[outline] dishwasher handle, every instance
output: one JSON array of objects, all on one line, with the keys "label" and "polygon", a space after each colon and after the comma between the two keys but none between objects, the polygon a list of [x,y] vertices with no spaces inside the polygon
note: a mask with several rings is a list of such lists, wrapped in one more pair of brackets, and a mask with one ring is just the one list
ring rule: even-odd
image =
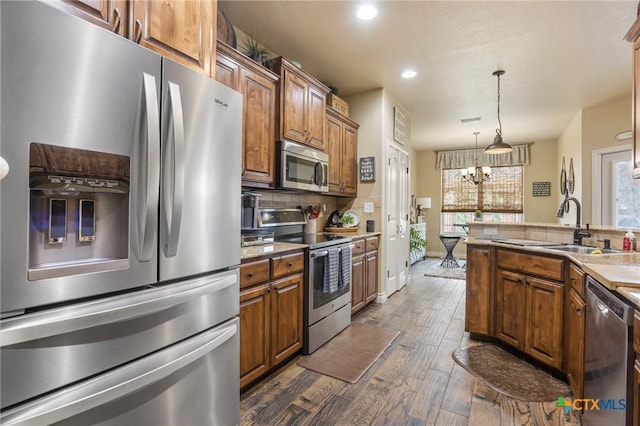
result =
[{"label": "dishwasher handle", "polygon": [[633,307],[618,297],[610,290],[597,281],[592,277],[588,275],[587,278],[587,292],[592,294],[596,299],[598,309],[602,315],[607,316],[612,314],[616,316],[618,320],[628,325],[633,325]]}]

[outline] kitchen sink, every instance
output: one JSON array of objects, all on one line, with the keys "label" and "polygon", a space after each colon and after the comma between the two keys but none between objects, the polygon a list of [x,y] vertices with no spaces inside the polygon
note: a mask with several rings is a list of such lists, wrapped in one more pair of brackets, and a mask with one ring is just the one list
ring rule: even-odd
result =
[{"label": "kitchen sink", "polygon": [[576,245],[559,245],[555,246],[545,246],[546,249],[577,253],[580,254],[591,254],[593,251],[598,250],[603,254],[617,253],[621,253],[621,250],[609,249],[605,249],[596,247]]}]

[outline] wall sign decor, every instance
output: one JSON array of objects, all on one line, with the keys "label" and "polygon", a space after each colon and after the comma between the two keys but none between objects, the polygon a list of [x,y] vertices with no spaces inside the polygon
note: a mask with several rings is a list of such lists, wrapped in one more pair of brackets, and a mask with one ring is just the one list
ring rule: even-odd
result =
[{"label": "wall sign decor", "polygon": [[359,162],[360,174],[360,182],[375,182],[375,157],[371,156],[372,157],[364,157],[360,158]]},{"label": "wall sign decor", "polygon": [[404,145],[406,140],[406,117],[404,113],[398,108],[394,106],[394,140],[400,144]]},{"label": "wall sign decor", "polygon": [[551,186],[550,182],[533,182],[533,195],[534,197],[543,196],[550,196],[550,190]]}]

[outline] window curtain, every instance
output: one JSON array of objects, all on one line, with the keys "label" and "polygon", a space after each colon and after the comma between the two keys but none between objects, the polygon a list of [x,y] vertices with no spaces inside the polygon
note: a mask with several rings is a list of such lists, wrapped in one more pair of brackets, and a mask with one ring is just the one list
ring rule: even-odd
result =
[{"label": "window curtain", "polygon": [[[513,150],[509,153],[494,155],[484,154],[484,149],[480,147],[477,151],[477,157],[480,166],[489,166],[494,167],[501,166],[530,165],[530,144],[512,145]],[[438,170],[447,169],[460,169],[469,167],[475,165],[476,153],[476,149],[464,149],[466,150],[437,151],[437,157],[436,166]]]}]

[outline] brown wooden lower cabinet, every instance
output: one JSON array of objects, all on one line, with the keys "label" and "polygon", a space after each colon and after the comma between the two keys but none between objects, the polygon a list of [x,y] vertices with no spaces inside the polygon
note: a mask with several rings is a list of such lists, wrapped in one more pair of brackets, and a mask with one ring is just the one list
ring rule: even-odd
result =
[{"label": "brown wooden lower cabinet", "polygon": [[467,266],[465,320],[465,331],[483,335],[492,335],[491,329],[493,312],[491,308],[492,288],[491,274],[493,259],[493,248],[484,246],[480,247],[476,247],[469,245],[467,248]]},{"label": "brown wooden lower cabinet", "polygon": [[368,304],[374,301],[377,296],[378,244],[379,238],[375,236],[355,240],[352,252],[352,272],[351,277],[352,307],[351,309],[352,315],[360,311]]},{"label": "brown wooden lower cabinet", "polygon": [[251,382],[265,374],[271,366],[269,349],[270,333],[270,287],[268,283],[245,290],[240,293],[240,380],[241,386]]},{"label": "brown wooden lower cabinet", "polygon": [[524,350],[525,328],[526,315],[525,314],[525,306],[526,293],[525,282],[526,278],[524,275],[498,269],[496,276],[496,337],[508,344],[520,350]]},{"label": "brown wooden lower cabinet", "polygon": [[564,335],[563,348],[564,346],[563,368],[567,375],[568,381],[572,388],[575,398],[582,398],[584,393],[585,351],[585,324],[586,303],[584,299],[584,274],[575,264],[570,264],[568,276],[569,276],[568,284],[565,288],[564,325]]},{"label": "brown wooden lower cabinet", "polygon": [[562,354],[563,297],[564,285],[543,279],[527,277],[527,306],[526,311],[527,319],[525,345],[525,350],[528,354],[541,361],[556,368],[561,370]]},{"label": "brown wooden lower cabinet", "polygon": [[240,266],[240,387],[244,388],[302,349],[303,339],[304,256],[303,252],[299,252],[246,263]]},{"label": "brown wooden lower cabinet", "polygon": [[546,268],[541,268],[542,274],[547,277],[564,277],[564,262],[555,262],[555,259],[532,255],[524,256],[520,253],[504,256],[504,250],[498,250],[498,265],[509,265],[510,270],[498,268],[496,274],[496,293],[495,300],[496,312],[495,327],[496,337],[509,345],[558,370],[562,369],[563,349],[562,345],[563,319],[564,283],[519,272],[520,264],[517,262],[513,264],[501,263],[499,259],[522,260],[530,264],[546,265]]}]

